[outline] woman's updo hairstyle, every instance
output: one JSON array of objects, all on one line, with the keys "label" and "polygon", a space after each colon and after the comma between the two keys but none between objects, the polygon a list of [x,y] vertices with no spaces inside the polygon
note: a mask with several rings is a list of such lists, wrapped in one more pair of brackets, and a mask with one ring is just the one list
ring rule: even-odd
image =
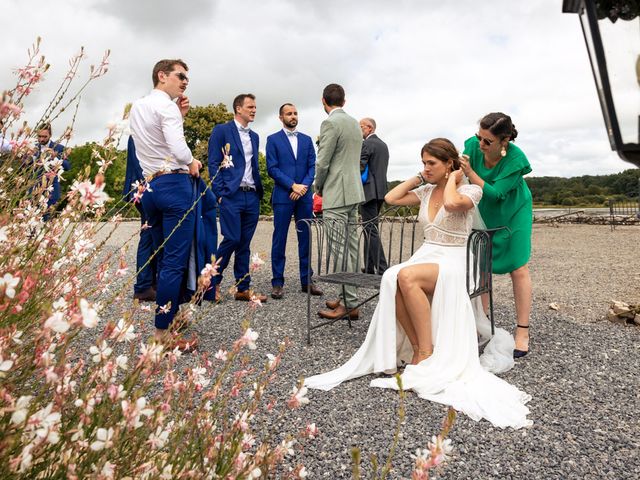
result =
[{"label": "woman's updo hairstyle", "polygon": [[515,140],[518,134],[518,132],[512,122],[511,117],[501,112],[495,112],[488,114],[481,119],[480,124],[481,129],[489,130],[492,134],[502,140],[506,138],[510,141]]},{"label": "woman's updo hairstyle", "polygon": [[421,156],[426,153],[445,163],[452,159],[453,162],[452,170],[458,170],[460,167],[459,153],[451,141],[445,138],[436,138],[431,140],[422,147]]}]

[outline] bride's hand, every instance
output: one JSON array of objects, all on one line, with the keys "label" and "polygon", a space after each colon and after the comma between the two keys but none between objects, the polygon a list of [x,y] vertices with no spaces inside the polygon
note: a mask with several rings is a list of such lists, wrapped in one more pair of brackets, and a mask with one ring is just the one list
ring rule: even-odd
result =
[{"label": "bride's hand", "polygon": [[457,169],[459,170],[452,171],[450,175],[449,174],[449,179],[450,183],[451,181],[455,182],[456,185],[459,185],[461,183],[463,176],[464,178],[464,173],[462,169]]}]

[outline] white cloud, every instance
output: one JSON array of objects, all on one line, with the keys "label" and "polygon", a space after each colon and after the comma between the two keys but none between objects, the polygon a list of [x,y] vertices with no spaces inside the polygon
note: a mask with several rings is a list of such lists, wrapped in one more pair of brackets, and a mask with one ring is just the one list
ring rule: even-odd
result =
[{"label": "white cloud", "polygon": [[[340,82],[347,91],[346,111],[358,118],[369,115],[377,120],[379,136],[388,142],[392,156],[389,175],[392,180],[406,177],[419,168],[419,150],[426,141],[437,136],[448,136],[461,148],[464,140],[476,131],[478,119],[492,110],[509,113],[520,131],[517,142],[530,159],[535,175],[572,175],[608,173],[631,168],[610,151],[577,16],[561,13],[561,3],[555,0],[474,2],[409,1],[269,0],[170,1],[80,0],[23,2],[8,0],[4,15],[14,21],[4,23],[3,65],[0,84],[8,88],[13,81],[10,70],[24,63],[26,49],[38,35],[43,37],[43,50],[52,66],[48,79],[27,106],[27,119],[32,119],[43,109],[64,73],[68,58],[84,44],[91,63],[99,62],[104,50],[112,50],[110,72],[92,85],[82,100],[72,144],[103,138],[106,124],[119,118],[124,105],[150,91],[152,65],[160,58],[182,57],[189,65],[191,81],[188,92],[194,105],[224,102],[229,106],[236,93],[251,92],[257,95],[258,113],[253,128],[262,136],[261,150],[268,134],[278,129],[277,108],[287,100],[296,104],[300,114],[300,129],[315,137],[325,116],[320,104],[321,90],[327,83]],[[70,120],[70,112],[53,126],[59,133]],[[629,103],[637,105],[638,93],[632,90]]]}]

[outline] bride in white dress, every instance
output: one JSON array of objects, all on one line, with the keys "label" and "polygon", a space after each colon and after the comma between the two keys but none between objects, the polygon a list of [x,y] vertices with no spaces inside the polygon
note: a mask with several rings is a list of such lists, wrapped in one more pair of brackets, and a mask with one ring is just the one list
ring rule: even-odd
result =
[{"label": "bride in white dress", "polygon": [[[418,220],[424,231],[424,243],[407,262],[389,268],[383,275],[379,299],[363,344],[350,360],[335,370],[305,379],[305,386],[327,391],[347,380],[377,372],[394,373],[404,362],[408,364],[401,376],[404,390],[414,390],[422,398],[448,405],[476,420],[484,418],[496,426],[519,428],[531,425],[526,404],[532,397],[492,374],[513,368],[513,338],[504,330],[498,329],[485,348],[482,358],[478,353],[478,335],[488,337],[490,329],[479,300],[472,303],[466,290],[466,242],[473,225],[482,191],[479,186],[464,183],[456,149],[448,139],[434,139],[424,146],[421,153],[424,168],[422,172],[397,186],[384,199],[391,205],[420,205]],[[373,379],[370,386],[398,389],[396,378]]]}]

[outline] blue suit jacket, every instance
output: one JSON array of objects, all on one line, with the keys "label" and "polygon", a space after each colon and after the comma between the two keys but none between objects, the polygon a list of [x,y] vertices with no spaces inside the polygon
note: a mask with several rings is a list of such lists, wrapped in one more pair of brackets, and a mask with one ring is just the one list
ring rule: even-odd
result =
[{"label": "blue suit jacket", "polygon": [[[43,148],[49,148],[53,150],[57,158],[62,158],[62,164],[64,172],[70,170],[70,163],[67,159],[63,157],[64,147],[63,145],[53,142],[51,139],[48,144]],[[53,189],[49,197],[48,204],[53,205],[59,201],[61,196],[61,191],[58,177],[56,176],[53,180],[52,185]],[[39,158],[41,154],[42,146],[38,144],[38,151],[35,157]]]},{"label": "blue suit jacket", "polygon": [[125,179],[123,189],[124,200],[132,202],[135,191],[132,191],[132,185],[136,180],[141,182],[144,180],[144,176],[136,155],[135,145],[132,136],[129,136],[127,148],[127,159]]},{"label": "blue suit jacket", "polygon": [[[232,120],[224,124],[217,125],[213,128],[208,145],[208,154],[209,176],[213,179],[212,188],[216,197],[227,197],[234,193],[238,190],[245,171],[245,157],[236,123]],[[251,161],[253,178],[258,195],[261,199],[263,195],[263,187],[261,182],[258,159],[259,136],[251,130],[250,135],[253,153]],[[226,144],[230,144],[230,154],[232,158],[233,167],[222,169],[218,172],[223,156],[223,149]]]},{"label": "blue suit jacket", "polygon": [[293,202],[289,197],[293,183],[303,184],[309,187],[307,192],[299,201],[312,202],[312,185],[315,173],[316,153],[310,136],[301,133],[297,134],[298,143],[296,156],[294,156],[291,145],[283,129],[267,138],[266,153],[267,170],[270,177],[274,179],[275,184],[272,194],[272,204]]}]

